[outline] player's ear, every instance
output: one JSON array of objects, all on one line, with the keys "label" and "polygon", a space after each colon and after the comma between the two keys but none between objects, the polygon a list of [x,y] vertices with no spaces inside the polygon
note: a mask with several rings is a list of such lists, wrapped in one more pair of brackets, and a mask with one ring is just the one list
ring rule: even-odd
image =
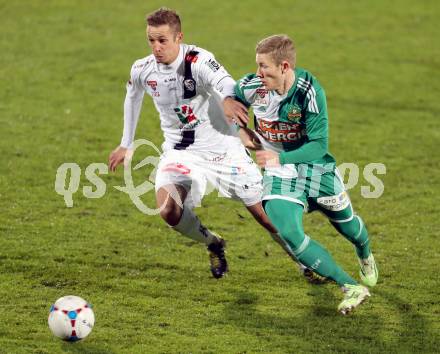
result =
[{"label": "player's ear", "polygon": [[282,73],[286,73],[291,67],[289,62],[285,60],[283,60],[281,64],[281,67]]},{"label": "player's ear", "polygon": [[183,37],[183,33],[181,32],[177,32],[176,35],[176,40],[180,42],[181,40],[182,42]]}]

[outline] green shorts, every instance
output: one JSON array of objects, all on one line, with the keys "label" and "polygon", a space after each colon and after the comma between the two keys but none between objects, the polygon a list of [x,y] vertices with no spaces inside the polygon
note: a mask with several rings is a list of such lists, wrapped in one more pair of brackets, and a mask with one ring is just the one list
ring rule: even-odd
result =
[{"label": "green shorts", "polygon": [[337,171],[337,170],[315,176],[288,178],[283,178],[276,176],[270,176],[265,173],[263,180],[263,202],[273,199],[281,199],[302,205],[306,213],[318,210],[324,213],[331,221],[338,222],[343,222],[350,221],[353,217],[353,210],[349,196],[345,189],[342,179]]}]

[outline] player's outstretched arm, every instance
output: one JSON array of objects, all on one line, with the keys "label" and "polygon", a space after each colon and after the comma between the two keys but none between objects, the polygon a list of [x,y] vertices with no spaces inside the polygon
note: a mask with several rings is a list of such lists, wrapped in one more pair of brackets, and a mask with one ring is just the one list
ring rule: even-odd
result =
[{"label": "player's outstretched arm", "polygon": [[144,65],[144,58],[135,62],[132,67],[130,74],[130,80],[128,80],[126,87],[126,94],[124,102],[124,123],[123,134],[120,146],[119,146],[110,153],[109,158],[109,165],[110,171],[115,171],[118,165],[123,163],[126,158],[130,158],[130,156],[126,156],[128,150],[131,154],[133,150],[129,150],[134,140],[137,123],[139,119],[143,99],[145,91],[140,82],[140,73]]}]

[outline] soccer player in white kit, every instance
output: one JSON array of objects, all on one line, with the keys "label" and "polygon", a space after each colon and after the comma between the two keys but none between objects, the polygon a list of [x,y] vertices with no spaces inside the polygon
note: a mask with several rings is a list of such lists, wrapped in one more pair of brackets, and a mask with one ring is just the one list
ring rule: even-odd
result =
[{"label": "soccer player in white kit", "polygon": [[224,252],[225,242],[221,237],[204,227],[192,210],[194,206],[198,205],[205,192],[208,183],[213,185],[224,196],[241,200],[256,220],[274,236],[276,231],[265,214],[261,204],[262,191],[260,171],[248,154],[238,137],[221,133],[212,127],[207,110],[213,97],[217,97],[227,113],[232,116],[247,114],[247,108],[233,99],[235,82],[227,72],[216,60],[212,53],[196,46],[183,44],[180,19],[175,11],[162,8],[147,16],[147,38],[153,54],[137,61],[133,64],[124,105],[124,128],[121,144],[110,154],[109,161],[110,170],[114,171],[119,164],[123,163],[127,151],[133,142],[143,98],[145,92],[150,95],[160,116],[161,128],[164,134],[163,152],[157,170],[155,185],[157,206],[164,221],[178,232],[198,242],[206,244],[210,255],[211,271],[215,278],[223,277],[228,268]]}]

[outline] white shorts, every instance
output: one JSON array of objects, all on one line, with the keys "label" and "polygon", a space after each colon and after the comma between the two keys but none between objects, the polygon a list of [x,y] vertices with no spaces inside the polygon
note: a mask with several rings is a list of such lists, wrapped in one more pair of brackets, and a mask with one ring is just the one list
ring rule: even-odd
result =
[{"label": "white shorts", "polygon": [[222,152],[204,152],[184,150],[169,150],[162,155],[156,173],[155,186],[156,190],[167,185],[182,185],[189,191],[185,204],[193,208],[201,205],[201,201],[204,196],[216,190],[219,196],[241,200],[247,206],[255,205],[261,201],[262,195],[262,176],[257,166],[248,154],[242,145],[234,144]]}]

